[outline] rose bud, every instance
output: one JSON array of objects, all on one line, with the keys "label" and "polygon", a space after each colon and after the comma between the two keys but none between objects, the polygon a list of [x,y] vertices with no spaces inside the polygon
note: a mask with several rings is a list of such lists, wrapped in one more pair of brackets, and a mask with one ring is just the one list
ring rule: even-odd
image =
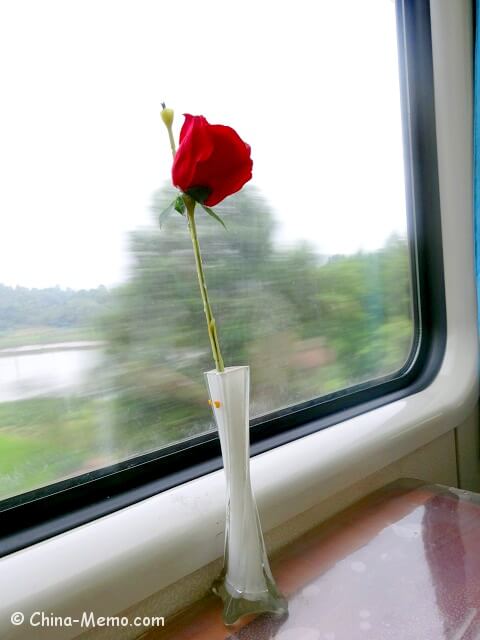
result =
[{"label": "rose bud", "polygon": [[171,108],[167,108],[162,104],[162,110],[160,113],[162,120],[166,126],[168,128],[172,127],[174,116],[174,112]]},{"label": "rose bud", "polygon": [[172,170],[172,181],[174,185],[185,193],[193,192],[207,194],[202,203],[209,207],[216,205],[228,196],[240,190],[244,184],[251,179],[253,163],[250,156],[250,146],[241,139],[233,128],[222,125],[212,125],[202,116],[193,116],[185,113],[185,120],[180,133],[180,145],[175,155]]}]

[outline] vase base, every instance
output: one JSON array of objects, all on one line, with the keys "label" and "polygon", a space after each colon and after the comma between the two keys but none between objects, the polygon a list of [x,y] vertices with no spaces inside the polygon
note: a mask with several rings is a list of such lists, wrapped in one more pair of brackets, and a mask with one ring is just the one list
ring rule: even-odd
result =
[{"label": "vase base", "polygon": [[225,579],[221,577],[216,580],[212,586],[213,593],[220,597],[223,602],[223,621],[225,625],[230,626],[235,624],[240,618],[250,615],[256,615],[264,613],[270,613],[280,617],[288,613],[288,605],[286,600],[278,591],[274,583],[267,584],[268,590],[258,594],[239,593],[234,595],[226,588]]}]

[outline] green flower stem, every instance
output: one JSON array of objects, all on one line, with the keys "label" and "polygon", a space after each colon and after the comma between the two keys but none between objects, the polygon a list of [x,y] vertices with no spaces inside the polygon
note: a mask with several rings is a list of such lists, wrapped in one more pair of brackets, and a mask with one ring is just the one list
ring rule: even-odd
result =
[{"label": "green flower stem", "polygon": [[194,214],[196,202],[189,196],[184,193],[183,198],[186,206],[187,212],[188,225],[192,241],[195,259],[197,275],[203,302],[209,336],[213,355],[217,372],[224,372],[224,365],[219,343],[215,322],[209,300],[198,238]]},{"label": "green flower stem", "polygon": [[167,126],[167,128],[170,144],[171,149],[173,157],[174,158],[175,158],[176,152],[176,147],[172,129],[172,126]]}]

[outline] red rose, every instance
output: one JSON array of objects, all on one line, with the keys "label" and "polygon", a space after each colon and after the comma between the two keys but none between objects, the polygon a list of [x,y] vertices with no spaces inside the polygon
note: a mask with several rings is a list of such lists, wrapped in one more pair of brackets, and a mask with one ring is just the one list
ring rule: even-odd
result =
[{"label": "red rose", "polygon": [[252,161],[250,157],[250,146],[244,142],[231,127],[220,125],[210,125],[203,116],[193,116],[185,113],[185,120],[180,133],[180,144],[175,156],[172,171],[172,180],[174,185],[187,194],[191,189],[198,192],[204,189],[208,194],[203,204],[211,207],[217,204],[226,197],[238,191],[252,176]]}]

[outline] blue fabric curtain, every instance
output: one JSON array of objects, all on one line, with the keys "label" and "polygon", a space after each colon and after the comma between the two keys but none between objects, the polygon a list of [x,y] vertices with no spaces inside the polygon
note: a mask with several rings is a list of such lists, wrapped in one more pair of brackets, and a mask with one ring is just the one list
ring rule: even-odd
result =
[{"label": "blue fabric curtain", "polygon": [[477,309],[479,309],[479,324],[480,322],[480,49],[479,45],[480,25],[480,0],[476,0],[475,6],[476,14],[475,52],[474,55],[474,182],[474,222],[475,244],[475,261],[477,285]]}]

